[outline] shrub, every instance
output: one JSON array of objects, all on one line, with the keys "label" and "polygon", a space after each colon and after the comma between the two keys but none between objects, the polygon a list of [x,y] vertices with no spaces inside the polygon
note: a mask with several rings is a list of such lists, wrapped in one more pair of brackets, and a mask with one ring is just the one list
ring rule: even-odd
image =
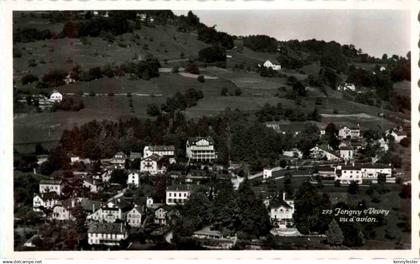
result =
[{"label": "shrub", "polygon": [[202,83],[206,82],[205,81],[205,79],[203,75],[199,75],[197,78],[198,81]]},{"label": "shrub", "polygon": [[241,96],[242,92],[243,91],[239,88],[235,89],[235,95],[237,96]]},{"label": "shrub", "polygon": [[193,74],[198,74],[200,73],[199,70],[198,66],[195,64],[190,64],[185,68],[185,72],[187,72]]},{"label": "shrub", "polygon": [[37,81],[38,81],[38,77],[32,74],[28,74],[24,76],[23,76],[21,80],[22,84],[25,85],[29,83],[31,83]]}]

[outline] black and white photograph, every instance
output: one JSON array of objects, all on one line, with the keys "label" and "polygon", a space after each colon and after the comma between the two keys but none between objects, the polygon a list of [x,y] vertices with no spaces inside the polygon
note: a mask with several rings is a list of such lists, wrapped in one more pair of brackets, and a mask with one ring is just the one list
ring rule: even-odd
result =
[{"label": "black and white photograph", "polygon": [[291,250],[412,250],[412,212],[411,61],[410,10],[313,9],[227,10],[139,10],[13,10],[13,51],[13,87],[2,87],[13,91],[13,159],[13,251],[103,251],[252,250],[256,251]]}]

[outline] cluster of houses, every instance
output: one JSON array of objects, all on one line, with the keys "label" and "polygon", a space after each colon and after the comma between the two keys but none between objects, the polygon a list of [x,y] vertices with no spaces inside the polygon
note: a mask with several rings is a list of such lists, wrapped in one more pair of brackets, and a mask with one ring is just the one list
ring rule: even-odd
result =
[{"label": "cluster of houses", "polygon": [[[38,107],[42,110],[48,109],[52,107],[55,103],[59,103],[63,100],[63,96],[59,91],[55,90],[49,95],[51,96],[47,97],[41,94],[38,94],[32,95],[32,100],[36,100],[38,103]],[[17,101],[24,104],[28,103],[26,98],[21,98],[17,100]]]},{"label": "cluster of houses", "polygon": [[353,182],[360,184],[367,180],[376,183],[381,177],[388,182],[395,182],[395,178],[393,178],[393,173],[392,166],[388,164],[379,164],[377,163],[373,164],[369,163],[365,164],[357,164],[353,163],[351,164],[335,164],[328,166],[323,166],[319,167],[318,172],[321,179],[332,180],[340,182],[342,184],[349,184]]}]

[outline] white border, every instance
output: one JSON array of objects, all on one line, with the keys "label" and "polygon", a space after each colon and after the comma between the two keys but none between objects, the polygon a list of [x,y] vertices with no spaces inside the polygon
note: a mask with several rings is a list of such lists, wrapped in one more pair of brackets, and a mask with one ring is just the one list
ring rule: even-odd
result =
[{"label": "white border", "polygon": [[[30,0],[26,1],[14,0],[0,2],[0,38],[1,42],[0,79],[0,218],[0,255],[13,259],[116,259],[134,258],[153,259],[277,259],[357,259],[414,258],[419,256],[419,210],[418,195],[419,191],[418,176],[420,166],[417,161],[419,157],[419,130],[418,125],[419,115],[418,111],[419,97],[417,82],[420,78],[418,69],[419,51],[417,46],[420,29],[417,17],[420,6],[420,1],[399,0],[366,0],[354,1],[336,0],[290,1],[284,0],[280,2],[262,1],[190,1],[186,0],[168,1],[138,1],[128,0],[124,1],[84,0],[65,1]],[[411,9],[412,103],[412,230],[412,250],[301,250],[257,251],[83,251],[13,252],[13,245],[13,173],[13,125],[12,84],[12,10],[81,10],[83,9],[107,10],[114,9],[162,9],[183,10],[206,9],[369,9]]]}]

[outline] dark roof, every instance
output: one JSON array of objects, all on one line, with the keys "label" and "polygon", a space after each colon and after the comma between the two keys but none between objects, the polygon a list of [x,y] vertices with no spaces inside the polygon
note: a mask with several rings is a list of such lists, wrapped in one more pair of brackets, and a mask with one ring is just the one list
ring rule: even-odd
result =
[{"label": "dark roof", "polygon": [[354,166],[342,166],[341,170],[360,170],[361,168],[361,166],[360,165],[356,165]]},{"label": "dark roof", "polygon": [[41,179],[40,184],[47,184],[51,185],[52,184],[56,184],[60,185],[62,184],[62,180],[48,179],[44,180],[42,180]]},{"label": "dark roof", "polygon": [[193,191],[195,188],[195,186],[193,185],[186,184],[188,185],[172,185],[167,187],[167,191]]},{"label": "dark roof", "polygon": [[291,206],[282,199],[278,197],[274,198],[270,203],[270,208],[277,208],[281,206],[288,208],[292,208]]},{"label": "dark roof", "polygon": [[338,149],[342,150],[353,150],[355,149],[351,146],[343,146]]},{"label": "dark roof", "polygon": [[126,227],[121,223],[93,223],[89,226],[88,231],[88,233],[97,233],[116,234],[122,234],[126,232]]},{"label": "dark roof", "polygon": [[159,161],[163,158],[159,155],[157,154],[153,154],[147,157],[143,158],[143,160],[148,160]]},{"label": "dark roof", "polygon": [[46,192],[48,193],[44,193],[37,195],[39,196],[44,200],[51,200],[55,199],[55,200],[59,199],[60,196],[55,192]]},{"label": "dark roof", "polygon": [[189,145],[195,145],[196,143],[197,142],[203,139],[207,140],[211,146],[212,145],[214,144],[214,139],[213,141],[212,137],[208,136],[209,137],[198,137],[188,138],[187,143]]},{"label": "dark roof", "polygon": [[318,171],[333,171],[336,170],[332,167],[326,166],[322,166],[320,167],[319,167]]},{"label": "dark roof", "polygon": [[378,163],[374,164],[364,164],[360,166],[363,168],[391,168],[391,166],[386,164],[383,164]]},{"label": "dark roof", "polygon": [[133,159],[138,158],[142,158],[142,153],[140,152],[130,152],[130,158]]},{"label": "dark roof", "polygon": [[172,145],[167,146],[163,145],[155,145],[151,146],[147,146],[150,150],[155,151],[174,151],[175,149],[176,148]]},{"label": "dark roof", "polygon": [[83,209],[84,210],[89,211],[93,211],[93,208],[95,208],[95,210],[99,209],[101,205],[101,203],[102,202],[98,201],[91,200],[87,198],[83,198],[80,203],[80,204]]}]

